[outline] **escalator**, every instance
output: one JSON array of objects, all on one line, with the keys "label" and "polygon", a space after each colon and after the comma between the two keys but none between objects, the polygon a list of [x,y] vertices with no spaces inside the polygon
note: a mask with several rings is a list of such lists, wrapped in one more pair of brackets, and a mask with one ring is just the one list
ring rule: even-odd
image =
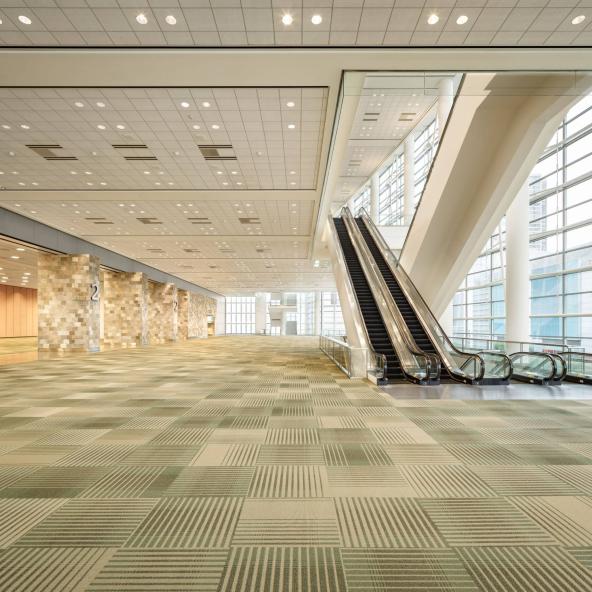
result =
[{"label": "escalator", "polygon": [[[353,223],[354,233],[358,233],[368,249],[387,287],[391,297],[402,317],[417,347],[428,355],[434,356],[439,360],[442,370],[442,377],[469,384],[491,385],[508,384],[512,371],[512,362],[506,354],[497,352],[486,352],[470,353],[459,350],[453,345],[417,291],[384,242],[383,238],[363,210],[361,218],[354,219],[348,208],[344,208],[341,215]],[[393,257],[389,262],[386,257]]]},{"label": "escalator", "polygon": [[376,352],[385,356],[386,360],[386,367],[385,378],[391,380],[404,379],[405,377],[383,321],[356,253],[343,219],[336,218],[333,220],[344,257],[355,291],[370,342]]}]

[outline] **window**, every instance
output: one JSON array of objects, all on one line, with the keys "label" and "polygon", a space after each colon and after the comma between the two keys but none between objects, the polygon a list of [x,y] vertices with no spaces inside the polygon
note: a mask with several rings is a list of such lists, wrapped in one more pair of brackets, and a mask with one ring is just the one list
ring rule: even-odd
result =
[{"label": "window", "polygon": [[414,159],[415,189],[414,193],[415,197],[415,205],[417,206],[422,194],[432,162],[436,152],[439,140],[438,133],[437,120],[435,116],[418,135],[414,138]]},{"label": "window", "polygon": [[362,209],[365,209],[368,214],[370,213],[370,199],[371,191],[370,186],[366,186],[353,198],[352,207],[352,212],[354,216],[359,216]]},{"label": "window", "polygon": [[338,294],[335,292],[322,292],[321,297],[321,334],[341,338],[346,335]]},{"label": "window", "polygon": [[226,297],[226,334],[255,334],[255,296],[250,297]]},{"label": "window", "polygon": [[380,225],[395,225],[403,223],[404,175],[404,155],[401,153],[394,157],[392,162],[384,169],[379,174],[379,209],[378,220]]},{"label": "window", "polygon": [[[592,94],[578,102],[570,111],[534,168],[529,179],[530,205],[529,209],[530,261],[531,337],[538,340],[592,349]],[[454,300],[454,333],[459,335],[487,329],[486,316],[490,311],[492,335],[501,331],[504,316],[503,295],[503,268],[487,259],[487,246],[463,282]],[[477,291],[477,287],[486,283],[491,272],[491,311],[487,310],[488,295]],[[493,297],[494,287],[501,290]],[[487,244],[493,246],[493,236]]]}]

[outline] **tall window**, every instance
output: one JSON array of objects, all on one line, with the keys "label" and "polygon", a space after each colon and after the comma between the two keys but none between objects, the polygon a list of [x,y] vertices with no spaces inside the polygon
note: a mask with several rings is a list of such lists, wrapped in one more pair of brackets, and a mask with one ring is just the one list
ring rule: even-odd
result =
[{"label": "tall window", "polygon": [[462,336],[467,335],[488,338],[493,335],[503,339],[505,332],[505,317],[502,250],[505,244],[505,218],[490,238],[460,287],[453,300],[453,334]]},{"label": "tall window", "polygon": [[335,292],[322,292],[321,297],[321,334],[340,338],[346,335],[345,326],[343,320],[338,294]]},{"label": "tall window", "polygon": [[401,224],[403,219],[404,177],[404,155],[401,153],[394,156],[393,161],[379,173],[379,212],[378,216],[379,224],[384,225],[392,225]]},{"label": "tall window", "polygon": [[297,335],[310,335],[314,334],[314,319],[315,297],[315,293],[312,292],[297,293]]},{"label": "tall window", "polygon": [[250,297],[226,297],[226,334],[255,334],[255,296]]},{"label": "tall window", "polygon": [[[583,347],[592,350],[592,96],[587,96],[577,103],[568,113],[535,166],[529,178],[530,205],[529,209],[530,265],[530,333],[533,340]],[[487,332],[496,336],[503,334],[503,285],[493,280],[497,261],[491,260],[491,286],[483,285],[480,304],[487,303],[482,307],[483,317],[476,319],[469,314],[469,282],[474,284],[479,279],[479,266],[487,265],[486,254],[495,255],[486,248],[454,297],[454,333],[474,335]],[[486,283],[486,274],[482,278]]]},{"label": "tall window", "polygon": [[439,140],[437,121],[435,116],[418,135],[414,138],[414,156],[415,160],[414,165],[415,184],[414,199],[415,207],[419,203],[427,178],[430,168],[436,152]]},{"label": "tall window", "polygon": [[370,186],[366,186],[354,197],[352,207],[353,205],[352,212],[354,216],[358,216],[363,208],[369,213],[370,209],[370,199],[371,191]]}]

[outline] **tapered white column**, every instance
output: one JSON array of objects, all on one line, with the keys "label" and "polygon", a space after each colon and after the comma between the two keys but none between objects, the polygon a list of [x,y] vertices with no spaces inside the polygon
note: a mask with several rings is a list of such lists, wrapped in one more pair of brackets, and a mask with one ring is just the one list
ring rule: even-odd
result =
[{"label": "tapered white column", "polygon": [[403,210],[404,224],[409,225],[413,217],[414,209],[415,179],[415,175],[414,162],[415,158],[414,153],[414,138],[411,132],[406,139],[404,145],[404,185]]},{"label": "tapered white column", "polygon": [[375,224],[378,224],[379,212],[379,178],[377,172],[372,175],[370,185],[370,211],[369,213],[372,220]]},{"label": "tapered white column", "polygon": [[438,87],[438,100],[437,113],[439,136],[441,137],[443,130],[453,105],[454,91],[452,78],[447,77],[441,80]]},{"label": "tapered white column", "polygon": [[505,288],[506,328],[506,339],[512,341],[528,341],[530,332],[530,292],[529,269],[529,202],[528,187],[526,183],[515,198],[506,215],[506,265]]}]

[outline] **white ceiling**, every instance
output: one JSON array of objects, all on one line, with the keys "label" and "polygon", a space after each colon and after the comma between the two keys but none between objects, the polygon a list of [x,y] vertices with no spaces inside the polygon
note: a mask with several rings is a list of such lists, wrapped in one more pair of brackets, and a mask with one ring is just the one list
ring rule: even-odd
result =
[{"label": "white ceiling", "polygon": [[14,241],[0,238],[0,285],[9,285],[36,288],[37,284],[37,251],[27,245]]},{"label": "white ceiling", "polygon": [[[319,155],[326,116],[327,88],[285,88],[62,88],[0,89],[0,186],[10,189],[28,188],[51,189],[154,189],[171,187],[186,189],[314,189],[317,185]],[[56,156],[77,158],[71,161],[46,160],[27,145],[59,145],[51,152]],[[206,160],[199,147],[206,145],[231,146],[219,150],[219,154],[235,160]],[[115,149],[112,145],[146,145],[141,149]],[[126,160],[125,155],[137,158],[149,157],[157,160]]]},{"label": "white ceiling", "polygon": [[[488,46],[544,46],[590,45],[592,41],[592,8],[588,0],[353,0],[319,0],[315,2],[271,0],[0,0],[0,44],[12,46],[328,46]],[[281,21],[286,12],[292,15],[293,23],[287,27]],[[430,14],[438,14],[439,20],[434,26],[427,23]],[[588,18],[575,26],[571,20],[581,14]],[[146,16],[146,24],[139,24],[135,19],[141,12]],[[323,21],[317,25],[311,23],[312,15],[320,15]],[[27,16],[32,20],[30,25],[19,22],[18,16]],[[460,25],[455,21],[462,15],[468,16],[467,24]],[[170,25],[165,20],[168,15],[176,18],[176,24]]]}]

